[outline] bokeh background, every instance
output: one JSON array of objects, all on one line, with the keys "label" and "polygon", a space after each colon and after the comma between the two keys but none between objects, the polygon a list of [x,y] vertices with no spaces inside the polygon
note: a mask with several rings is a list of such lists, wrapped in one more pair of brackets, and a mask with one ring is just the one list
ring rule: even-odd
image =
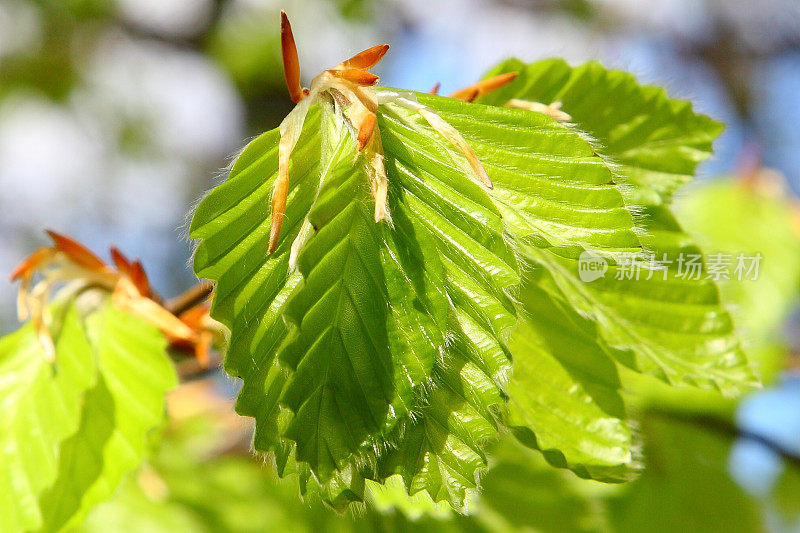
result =
[{"label": "bokeh background", "polygon": [[[42,227],[66,232],[99,251],[111,243],[143,260],[160,292],[170,296],[193,283],[186,265],[191,249],[182,237],[187,212],[245,140],[276,125],[290,108],[280,69],[278,11],[285,8],[294,24],[305,81],[351,54],[378,42],[390,42],[393,48],[377,69],[384,85],[426,90],[439,80],[445,92],[473,83],[496,62],[513,54],[527,61],[558,55],[575,62],[593,59],[635,72],[642,81],[666,86],[673,97],[692,98],[699,110],[725,122],[729,128],[717,144],[717,157],[702,168],[704,176],[727,172],[755,157],[782,171],[796,188],[800,182],[800,45],[800,3],[796,0],[209,0],[0,0],[0,272],[9,272],[21,257],[45,240]],[[12,286],[0,283],[0,332],[14,328]]]},{"label": "bokeh background", "polygon": [[[373,44],[387,42],[393,47],[376,70],[385,85],[425,91],[440,81],[444,94],[472,83],[497,62],[512,55],[528,61],[559,55],[574,63],[599,58],[606,66],[633,71],[642,82],[664,86],[672,97],[692,99],[696,109],[728,124],[716,144],[716,157],[701,166],[700,180],[722,175],[753,175],[763,164],[792,190],[800,192],[800,0],[0,0],[0,272],[9,272],[23,256],[45,242],[44,227],[71,235],[99,252],[114,244],[128,255],[141,258],[158,292],[171,297],[196,283],[188,265],[192,247],[184,237],[187,215],[202,193],[221,180],[230,158],[254,136],[277,125],[291,107],[282,76],[279,40],[279,10],[286,10],[293,24],[305,84],[320,71]],[[739,408],[738,425],[771,436],[800,456],[800,381],[783,372],[786,346],[797,351],[800,320],[794,319],[762,349],[776,351],[778,386],[750,398]],[[740,441],[730,457],[730,473],[750,495],[767,494],[783,468],[780,459],[747,439]],[[772,271],[786,282],[766,307],[751,306],[752,315],[771,308],[779,322],[797,302],[800,237],[793,232],[774,254],[785,268]],[[290,509],[264,516],[284,516],[287,529],[294,526],[296,498],[292,489],[276,501],[273,484],[264,490],[259,472],[237,463],[229,467],[237,484],[217,486],[221,492],[244,490],[238,482],[248,478],[252,491],[265,490],[274,505]],[[0,333],[16,328],[13,285],[0,282]],[[185,403],[197,405],[234,394],[221,377],[197,399],[190,393]],[[129,501],[126,508],[106,507],[93,521],[101,531],[111,515],[143,520]],[[726,221],[726,206],[716,205],[704,231],[712,235]],[[210,520],[209,501],[187,484],[185,499],[202,507],[204,520]],[[780,193],[787,219],[796,207],[788,192]],[[771,288],[768,280],[754,289],[753,302]],[[223,445],[246,453],[247,438]],[[176,530],[182,530],[181,511],[170,509]],[[230,401],[217,408],[230,425]],[[720,195],[706,194],[694,202],[716,203]],[[717,245],[737,231],[716,232]],[[749,197],[735,209],[745,212],[753,205]],[[735,216],[731,212],[730,224],[750,222]],[[757,235],[771,235],[767,225]],[[769,201],[759,209],[773,211]],[[705,212],[702,203],[691,212]],[[323,527],[312,519],[309,528]]]}]

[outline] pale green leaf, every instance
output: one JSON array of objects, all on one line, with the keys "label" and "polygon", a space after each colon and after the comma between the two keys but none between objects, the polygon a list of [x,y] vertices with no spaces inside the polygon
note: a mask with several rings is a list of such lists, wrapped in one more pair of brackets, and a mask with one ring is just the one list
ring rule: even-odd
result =
[{"label": "pale green leaf", "polygon": [[[595,151],[614,163],[611,167],[630,208],[636,212],[644,249],[668,268],[664,271],[641,270],[638,280],[626,264],[610,264],[605,276],[588,284],[578,278],[578,261],[530,245],[525,256],[551,271],[562,295],[579,311],[593,317],[600,323],[603,340],[623,363],[639,371],[654,374],[670,382],[716,387],[726,394],[734,394],[754,382],[728,312],[722,307],[717,286],[702,267],[696,280],[680,274],[680,259],[702,253],[682,230],[667,206],[673,192],[690,178],[698,162],[710,155],[712,139],[722,130],[720,124],[693,112],[689,103],[667,99],[664,90],[638,85],[630,74],[605,70],[596,62],[573,68],[558,59],[527,65],[512,59],[496,67],[491,74],[515,70],[521,73],[513,83],[482,100],[500,106],[513,98],[550,104],[559,100],[577,127],[594,138]],[[528,238],[524,232],[516,238]]]},{"label": "pale green leaf", "polygon": [[582,477],[608,481],[627,481],[639,466],[632,453],[633,439],[627,421],[626,410],[619,392],[620,382],[614,362],[597,343],[597,324],[576,313],[566,302],[554,300],[542,286],[552,282],[545,269],[530,274],[520,294],[520,303],[524,306],[523,319],[514,334],[510,346],[514,355],[514,369],[508,392],[510,397],[507,424],[522,443],[540,450],[551,464],[563,468],[570,468]]},{"label": "pale green leaf", "polygon": [[599,62],[591,62],[573,68],[563,60],[555,59],[526,64],[516,59],[510,59],[496,66],[487,76],[517,70],[521,75],[510,85],[481,97],[480,102],[502,106],[512,98],[528,100],[546,104],[561,102],[563,111],[569,114],[576,125],[599,142],[604,155],[612,157],[615,163],[621,166],[621,173],[637,187],[631,198],[637,205],[668,203],[673,193],[692,178],[696,165],[707,158],[712,149],[712,142],[723,130],[722,124],[693,111],[691,103],[669,98],[663,88],[640,85],[631,73],[605,69]]},{"label": "pale green leaf", "polygon": [[534,531],[554,533],[605,532],[610,530],[605,508],[605,499],[624,487],[619,485],[609,485],[577,478],[568,471],[555,470],[537,453],[524,447],[510,438],[504,438],[494,450],[492,464],[482,483],[482,489],[476,512],[469,520],[482,526],[481,531]]},{"label": "pale green leaf", "polygon": [[96,355],[99,374],[97,384],[87,393],[82,406],[81,423],[76,433],[62,444],[57,480],[39,499],[44,516],[44,531],[57,531],[68,525],[79,525],[92,507],[110,497],[125,475],[141,463],[146,452],[148,432],[160,423],[164,414],[165,393],[177,384],[172,364],[166,353],[166,342],[162,333],[144,322],[107,304],[103,309],[94,313],[86,319],[91,342]]},{"label": "pale green leaf", "polygon": [[77,430],[81,416],[81,400],[85,392],[96,380],[94,358],[77,311],[73,306],[54,306],[53,315],[61,323],[60,330],[55,336],[56,352],[55,364],[47,362],[32,325],[27,324],[17,331],[0,339],[0,423],[0,530],[12,532],[38,529],[42,523],[42,515],[49,510],[39,508],[39,495],[56,480],[61,456],[59,449],[62,441]]},{"label": "pale green leaf", "polygon": [[742,490],[728,474],[729,454],[732,438],[708,419],[694,419],[675,413],[654,411],[644,415],[641,421],[648,467],[640,478],[626,487],[624,492],[609,502],[614,529],[620,531],[659,533],[691,531],[701,533],[709,533],[721,531],[746,533],[765,530],[757,503]]},{"label": "pale green leaf", "polygon": [[[253,272],[241,270],[233,256],[241,252],[228,253],[233,229],[242,227],[241,205],[254,196],[250,187],[239,188],[243,198],[234,208],[221,209],[215,204],[222,193],[212,193],[200,206],[193,222],[192,236],[203,238],[196,257],[197,273],[219,281],[214,313],[233,330],[226,368],[245,380],[238,404],[240,413],[257,416],[256,447],[285,455],[287,440],[296,441],[297,458],[311,465],[316,475],[326,481],[359,453],[370,453],[372,444],[417,406],[417,388],[427,385],[434,361],[443,347],[448,304],[444,294],[442,266],[425,228],[408,216],[400,194],[390,194],[391,224],[375,224],[368,178],[353,161],[356,154],[353,140],[333,115],[325,118],[324,149],[312,139],[301,138],[294,155],[308,151],[326,159],[313,191],[305,189],[308,198],[304,213],[293,211],[299,194],[290,195],[281,243],[275,253],[267,255],[265,239],[253,247],[265,267]],[[288,249],[306,215],[314,230],[298,256],[298,275],[289,275]],[[240,171],[239,163],[260,147],[250,146],[235,165],[229,181],[217,190],[229,191],[249,178],[249,166]],[[240,240],[253,240],[255,233],[269,231],[268,209],[261,210],[255,226],[237,229]],[[278,168],[273,145],[266,153],[266,183],[271,184]],[[307,171],[292,165],[292,183],[304,182]],[[244,327],[255,316],[261,316],[257,327]],[[210,253],[219,241],[220,252]]]},{"label": "pale green leaf", "polygon": [[[767,381],[784,367],[785,350],[779,349],[784,343],[786,321],[795,304],[800,282],[800,233],[797,226],[797,213],[794,198],[786,189],[786,184],[781,177],[766,170],[754,176],[728,177],[700,183],[675,205],[680,219],[720,264],[728,264],[728,275],[719,282],[724,300],[734,305],[732,311],[747,346],[747,353],[763,381]],[[752,272],[740,280],[735,270],[738,265],[740,256],[744,258],[760,257],[757,276]],[[753,261],[745,259],[745,267],[749,267]]]},{"label": "pale green leaf", "polygon": [[280,357],[294,372],[280,400],[296,414],[284,434],[296,443],[297,458],[310,464],[319,478],[327,481],[333,471],[345,467],[352,454],[374,443],[418,406],[415,389],[427,384],[436,356],[444,347],[444,331],[448,304],[444,294],[442,267],[424,228],[409,218],[401,201],[391,201],[392,226],[375,222],[368,177],[353,161],[356,154],[353,140],[336,115],[325,113],[323,127],[325,173],[321,175],[318,196],[307,218],[316,231],[299,254],[298,267],[305,280],[288,300],[285,316],[294,326],[290,339],[281,350]]},{"label": "pale green leaf", "polygon": [[413,521],[428,516],[443,519],[449,519],[452,515],[452,510],[446,502],[434,502],[430,495],[425,491],[421,491],[409,497],[406,486],[401,476],[395,474],[378,483],[367,479],[365,490],[365,500],[370,508],[384,515],[396,510]]}]

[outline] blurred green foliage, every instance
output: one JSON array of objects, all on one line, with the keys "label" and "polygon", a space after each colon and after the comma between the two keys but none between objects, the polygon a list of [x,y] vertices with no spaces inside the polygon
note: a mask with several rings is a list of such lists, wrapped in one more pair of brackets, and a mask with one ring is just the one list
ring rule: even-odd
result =
[{"label": "blurred green foliage", "polygon": [[316,501],[299,502],[296,478],[278,479],[271,468],[241,452],[218,454],[219,435],[207,417],[202,416],[169,426],[150,463],[134,478],[130,478],[114,499],[97,507],[80,531],[160,532],[173,531],[224,532],[289,531],[428,531],[505,532],[525,530],[557,533],[615,531],[656,533],[665,532],[743,532],[762,531],[764,507],[779,508],[787,517],[798,516],[800,470],[788,468],[777,488],[775,498],[764,503],[747,496],[727,475],[728,452],[735,436],[698,418],[656,409],[643,416],[641,428],[649,469],[637,480],[627,485],[610,485],[579,479],[568,471],[552,469],[539,454],[507,438],[497,444],[494,463],[484,479],[484,489],[470,516],[438,513],[424,514],[407,507],[402,511],[385,504],[380,510],[365,507],[342,516]]},{"label": "blurred green foliage", "polygon": [[687,229],[697,237],[707,254],[725,253],[734,261],[738,254],[761,255],[758,279],[741,281],[734,279],[721,281],[720,286],[724,299],[731,305],[737,324],[748,348],[748,354],[764,382],[771,383],[783,367],[787,352],[784,328],[789,314],[796,305],[800,288],[800,213],[797,200],[789,190],[784,178],[770,170],[760,170],[746,176],[721,178],[697,184],[679,203],[678,212]]},{"label": "blurred green foliage", "polygon": [[69,95],[79,79],[77,64],[80,60],[82,52],[86,52],[86,41],[94,34],[97,27],[107,24],[113,12],[113,2],[109,0],[34,0],[27,5],[27,9],[33,9],[38,16],[41,27],[35,44],[0,59],[0,98],[12,91],[22,89],[40,91],[54,100],[63,100]]},{"label": "blurred green foliage", "polygon": [[[353,516],[336,514],[317,501],[299,502],[296,479],[279,480],[271,468],[238,449],[219,450],[219,430],[206,415],[167,427],[149,465],[127,480],[112,500],[97,507],[80,530],[133,532],[186,531],[514,531],[522,529],[554,532],[587,531],[763,531],[766,513],[777,513],[779,522],[787,527],[800,517],[800,470],[787,467],[775,488],[774,497],[762,502],[747,496],[727,475],[728,453],[735,436],[731,418],[735,405],[710,392],[674,392],[651,380],[627,381],[626,387],[651,393],[637,409],[649,470],[628,486],[609,486],[579,479],[568,471],[554,470],[535,452],[505,439],[498,446],[494,463],[484,479],[484,493],[474,505],[474,516],[461,517],[420,501],[409,501],[400,491],[372,492],[369,509],[363,508]],[[795,207],[786,194],[752,187],[742,180],[722,180],[700,187],[681,204],[681,219],[709,252],[761,252],[764,256],[762,276],[757,282],[723,285],[724,298],[738,306],[737,319],[746,327],[750,354],[759,360],[761,375],[769,380],[783,368],[787,352],[781,328],[795,302],[800,281],[800,241],[795,224]],[[62,102],[80,82],[80,65],[100,30],[120,24],[111,0],[36,0],[33,4],[41,15],[42,29],[38,44],[0,59],[0,99],[16,90],[35,91]],[[207,53],[231,75],[248,106],[251,131],[260,131],[276,123],[290,108],[282,80],[277,32],[263,31],[277,19],[275,11],[216,19],[200,38],[179,44]],[[366,0],[336,0],[344,17],[358,22],[367,20],[373,7]],[[563,9],[584,20],[595,16],[591,2],[577,0],[562,3]],[[709,429],[700,415],[723,421],[724,431]]]}]

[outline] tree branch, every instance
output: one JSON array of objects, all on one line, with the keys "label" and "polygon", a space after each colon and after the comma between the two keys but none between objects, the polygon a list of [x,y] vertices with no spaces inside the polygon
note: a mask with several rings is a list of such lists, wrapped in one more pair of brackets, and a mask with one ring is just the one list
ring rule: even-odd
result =
[{"label": "tree branch", "polygon": [[182,294],[170,299],[164,303],[164,307],[169,311],[176,316],[185,311],[206,300],[213,290],[213,283],[203,280],[197,285],[191,288]]},{"label": "tree branch", "polygon": [[689,423],[714,433],[733,439],[740,438],[759,443],[779,455],[795,468],[800,468],[800,454],[790,449],[762,434],[740,428],[731,421],[716,417],[707,415],[684,414],[658,409],[651,412],[658,416],[680,422]]}]

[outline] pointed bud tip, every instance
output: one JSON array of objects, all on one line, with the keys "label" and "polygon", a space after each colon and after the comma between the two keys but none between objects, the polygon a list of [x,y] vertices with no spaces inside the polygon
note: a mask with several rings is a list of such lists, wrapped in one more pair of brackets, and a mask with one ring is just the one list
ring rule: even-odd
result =
[{"label": "pointed bud tip", "polygon": [[53,241],[56,249],[65,254],[73,261],[91,270],[99,272],[106,268],[106,264],[86,247],[70,237],[51,230],[45,230]]},{"label": "pointed bud tip", "polygon": [[26,265],[23,263],[19,265],[13,270],[9,276],[9,282],[14,282],[21,278],[23,274],[24,268]]},{"label": "pointed bud tip", "polygon": [[125,255],[115,246],[111,246],[109,250],[112,260],[115,265],[119,270],[128,271],[130,268],[131,263]]},{"label": "pointed bud tip", "polygon": [[270,229],[270,236],[268,248],[268,254],[272,254],[276,250],[280,236],[281,229],[282,223],[282,219],[281,222],[277,224],[273,223]]},{"label": "pointed bud tip", "polygon": [[53,249],[48,247],[43,247],[38,249],[25,258],[21,263],[16,266],[9,276],[11,282],[31,276],[33,271],[40,267],[43,262],[53,254]]},{"label": "pointed bud tip", "polygon": [[28,258],[16,266],[9,276],[9,281],[14,282],[23,277],[27,270],[29,270],[30,265]]},{"label": "pointed bud tip", "polygon": [[380,50],[378,54],[378,61],[379,61],[383,58],[390,48],[389,44],[383,43],[385,44],[378,45],[380,46]]}]

